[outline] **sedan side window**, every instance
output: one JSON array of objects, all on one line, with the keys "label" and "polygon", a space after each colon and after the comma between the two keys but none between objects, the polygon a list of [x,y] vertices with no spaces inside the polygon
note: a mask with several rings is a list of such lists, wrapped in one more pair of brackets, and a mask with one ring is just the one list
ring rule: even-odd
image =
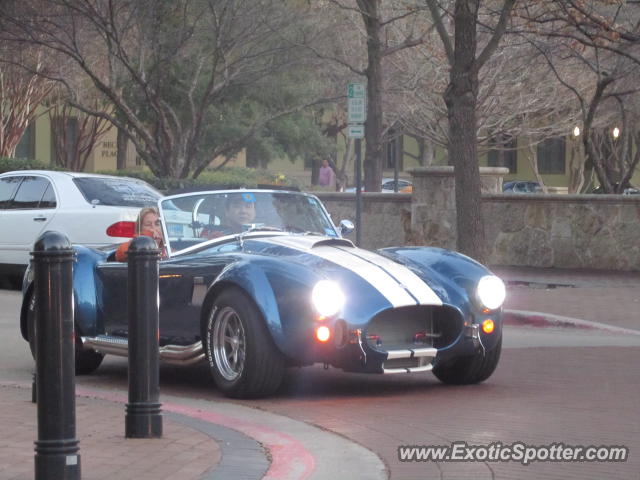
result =
[{"label": "sedan side window", "polygon": [[24,177],[23,181],[20,185],[12,203],[11,208],[16,209],[34,209],[39,208],[40,202],[42,200],[49,183],[46,179],[39,177],[30,177]]},{"label": "sedan side window", "polygon": [[12,177],[6,177],[0,179],[0,209],[5,209],[10,207],[11,201],[14,196],[15,192],[23,177],[19,176],[14,176]]}]

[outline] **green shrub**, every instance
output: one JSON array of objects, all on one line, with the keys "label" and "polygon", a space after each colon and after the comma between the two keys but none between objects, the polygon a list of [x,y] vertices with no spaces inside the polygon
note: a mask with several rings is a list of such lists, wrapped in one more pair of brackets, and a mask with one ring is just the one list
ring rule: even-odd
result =
[{"label": "green shrub", "polygon": [[[299,187],[296,181],[281,173],[275,174],[266,171],[236,167],[232,167],[219,170],[206,170],[195,179],[158,178],[151,172],[147,170],[126,170],[102,171],[97,173],[118,176],[124,176],[138,178],[147,182],[162,191],[169,193],[183,191],[213,189],[211,190],[245,188],[254,188],[260,185],[273,185],[277,187]],[[32,169],[36,170],[66,170],[36,160],[22,159],[0,158],[0,173],[11,171]]]},{"label": "green shrub", "polygon": [[53,170],[52,166],[44,163],[37,160],[27,159],[6,158],[2,157],[4,158],[0,158],[0,173],[19,170]]},{"label": "green shrub", "polygon": [[274,185],[297,186],[292,180],[280,175],[274,175],[267,172],[244,168],[233,167],[219,170],[206,170],[195,179],[156,178],[150,171],[132,170],[102,171],[102,174],[133,177],[146,181],[158,189],[168,193],[175,193],[181,191],[213,189],[212,190],[243,188],[254,188],[261,184]]}]

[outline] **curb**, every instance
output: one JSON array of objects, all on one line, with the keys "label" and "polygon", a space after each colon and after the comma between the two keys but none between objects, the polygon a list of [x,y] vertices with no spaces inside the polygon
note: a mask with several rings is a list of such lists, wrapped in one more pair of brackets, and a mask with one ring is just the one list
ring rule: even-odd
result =
[{"label": "curb", "polygon": [[[222,455],[219,463],[203,475],[202,479],[291,480],[310,480],[347,477],[353,480],[388,480],[388,473],[383,462],[377,454],[349,439],[307,423],[251,407],[225,402],[179,397],[161,394],[162,413],[171,420],[210,436],[220,447]],[[97,399],[123,404],[127,402],[127,394],[117,390],[108,390],[92,387],[76,386],[75,394],[76,398]],[[0,381],[0,385],[31,389],[31,384],[20,381]]]},{"label": "curb", "polygon": [[572,328],[584,330],[598,330],[618,334],[640,336],[640,331],[605,324],[591,321],[561,316],[553,314],[538,312],[514,310],[504,310],[503,315],[503,325],[524,326],[539,328],[547,328],[551,327],[560,328]]}]

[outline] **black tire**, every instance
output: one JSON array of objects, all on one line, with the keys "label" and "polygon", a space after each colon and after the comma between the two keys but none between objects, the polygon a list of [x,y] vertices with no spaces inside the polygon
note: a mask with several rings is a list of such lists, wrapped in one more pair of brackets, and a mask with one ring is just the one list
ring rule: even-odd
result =
[{"label": "black tire", "polygon": [[268,396],[276,391],[282,383],[285,371],[285,359],[274,343],[259,310],[251,298],[238,288],[228,288],[217,296],[207,317],[203,333],[206,354],[214,381],[218,387],[226,396],[234,398],[255,398]]},{"label": "black tire", "polygon": [[501,352],[502,336],[496,346],[491,350],[486,352],[484,356],[480,353],[474,355],[454,358],[442,363],[437,362],[432,371],[438,379],[445,383],[458,385],[479,383],[489,378],[492,374],[497,366]]},{"label": "black tire", "polygon": [[[76,375],[85,375],[93,373],[100,365],[105,355],[91,350],[83,350],[81,342],[75,328],[75,371]],[[36,337],[37,333],[36,324],[37,326],[35,308],[36,297],[34,293],[30,298],[27,308],[27,334],[31,353],[34,360],[36,359]]]}]

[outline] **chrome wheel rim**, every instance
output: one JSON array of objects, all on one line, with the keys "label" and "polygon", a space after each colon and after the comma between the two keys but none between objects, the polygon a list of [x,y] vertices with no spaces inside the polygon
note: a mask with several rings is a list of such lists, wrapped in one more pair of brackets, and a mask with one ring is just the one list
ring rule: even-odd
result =
[{"label": "chrome wheel rim", "polygon": [[220,373],[226,380],[231,381],[236,380],[242,373],[244,367],[246,355],[246,345],[245,332],[241,321],[238,315],[234,309],[230,307],[225,307],[218,312],[212,334],[212,348],[217,368]]}]

